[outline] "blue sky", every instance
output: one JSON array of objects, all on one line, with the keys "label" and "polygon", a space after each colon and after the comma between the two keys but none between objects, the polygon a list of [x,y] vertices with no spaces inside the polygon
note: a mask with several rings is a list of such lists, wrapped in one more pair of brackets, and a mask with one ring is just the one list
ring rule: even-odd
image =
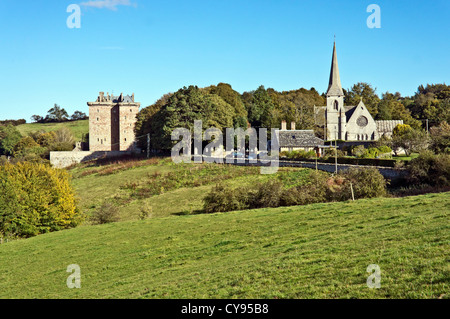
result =
[{"label": "blue sky", "polygon": [[[0,0],[0,36],[2,49],[0,53],[0,90],[1,96],[0,119],[29,119],[34,114],[44,115],[56,102],[72,114],[76,109],[88,113],[86,102],[95,100],[99,91],[130,94],[134,92],[137,100],[144,106],[150,105],[164,94],[192,84],[202,87],[221,82],[229,83],[239,92],[254,90],[260,85],[282,91],[314,87],[321,93],[327,89],[334,35],[335,33],[342,85],[347,88],[360,81],[371,83],[379,93],[399,91],[403,95],[413,95],[420,84],[450,82],[450,21],[450,0],[417,1],[413,0],[366,1],[362,0],[197,0],[184,1],[122,0],[68,0],[47,0],[43,1],[23,0]],[[69,29],[65,22],[70,15],[66,10],[70,4],[81,4],[81,29]],[[371,13],[366,12],[368,5],[374,3],[381,7],[381,29],[370,29],[365,22]]]}]

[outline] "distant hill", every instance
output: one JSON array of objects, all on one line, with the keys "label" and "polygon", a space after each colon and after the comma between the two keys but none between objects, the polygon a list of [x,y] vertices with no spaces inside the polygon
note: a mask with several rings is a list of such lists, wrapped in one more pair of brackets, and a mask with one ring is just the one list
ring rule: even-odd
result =
[{"label": "distant hill", "polygon": [[[449,298],[449,283],[448,252],[450,237],[448,221],[449,216],[450,192],[402,198],[387,198],[234,212],[221,214],[176,216],[96,226],[86,226],[0,245],[0,298],[249,298]],[[81,289],[67,289],[66,282],[68,277],[67,268],[71,263],[81,266]],[[378,264],[381,270],[381,289],[370,289],[367,285],[367,267],[371,264]]]},{"label": "distant hill", "polygon": [[28,135],[28,133],[42,130],[47,132],[49,131],[53,131],[57,130],[62,127],[66,127],[70,129],[73,133],[75,137],[78,141],[81,141],[83,135],[89,133],[89,120],[81,120],[79,121],[73,121],[58,123],[37,123],[25,124],[17,126],[17,128],[22,135]]}]

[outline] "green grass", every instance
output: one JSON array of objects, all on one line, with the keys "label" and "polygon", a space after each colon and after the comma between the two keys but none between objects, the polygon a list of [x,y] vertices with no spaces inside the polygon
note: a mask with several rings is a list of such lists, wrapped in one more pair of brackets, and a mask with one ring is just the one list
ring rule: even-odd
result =
[{"label": "green grass", "polygon": [[[307,181],[306,180],[312,170],[299,168],[280,168],[278,174],[272,175],[259,175],[259,168],[209,164],[190,164],[174,165],[169,158],[160,160],[149,165],[139,166],[148,162],[140,161],[119,164],[115,163],[98,167],[87,167],[82,165],[72,169],[74,187],[79,198],[80,206],[89,216],[105,201],[111,201],[119,208],[120,220],[125,221],[138,220],[140,213],[140,207],[151,207],[151,217],[163,217],[197,212],[203,208],[203,198],[220,179],[227,185],[235,187],[249,185],[275,178],[279,178],[290,186]],[[124,170],[117,170],[121,166]],[[148,190],[149,189],[153,192],[143,192]],[[117,169],[111,174],[112,169]]]},{"label": "green grass", "polygon": [[[450,261],[449,257],[450,231],[449,222],[450,192],[402,198],[387,198],[246,211],[207,215],[175,216],[97,226],[86,226],[0,245],[0,298],[450,298]],[[67,289],[67,267],[70,263],[81,266],[82,289]],[[381,289],[369,289],[365,283],[369,274],[365,272],[369,264],[378,264],[381,269]]]},{"label": "green grass", "polygon": [[413,159],[418,157],[420,155],[417,153],[414,153],[410,154],[410,156],[403,155],[393,156],[392,158],[397,160],[410,161]]},{"label": "green grass", "polygon": [[17,128],[22,135],[25,136],[32,132],[41,131],[41,130],[47,132],[51,131],[55,131],[63,127],[69,128],[73,133],[77,141],[81,140],[83,135],[87,134],[89,131],[89,120],[83,120],[79,121],[68,122],[58,123],[37,123],[25,124],[17,126]]}]

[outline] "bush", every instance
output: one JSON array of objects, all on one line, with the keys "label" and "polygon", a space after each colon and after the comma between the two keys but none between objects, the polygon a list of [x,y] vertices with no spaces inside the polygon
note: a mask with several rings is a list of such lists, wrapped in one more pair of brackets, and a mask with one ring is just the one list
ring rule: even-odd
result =
[{"label": "bush", "polygon": [[271,181],[257,185],[256,190],[253,196],[249,200],[245,201],[248,207],[252,208],[276,207],[280,206],[280,201],[284,190],[282,181],[275,180]]},{"label": "bush", "polygon": [[49,232],[75,227],[82,222],[83,216],[77,207],[74,192],[69,181],[69,176],[66,171],[54,169],[42,164],[34,164],[25,162],[16,164],[5,163],[0,169],[0,233],[7,234],[12,234],[18,237],[26,238]]},{"label": "bush", "polygon": [[225,212],[244,209],[248,208],[248,203],[245,202],[244,194],[245,192],[235,190],[228,188],[221,184],[217,184],[206,196],[204,199],[204,208],[205,213]]},{"label": "bush", "polygon": [[351,154],[356,157],[363,157],[363,156],[365,153],[365,147],[363,145],[360,145],[356,146],[352,149]]},{"label": "bush", "polygon": [[[370,198],[386,196],[387,193],[386,188],[387,182],[380,172],[375,168],[353,168],[341,174],[348,183],[352,183],[355,199],[366,198]],[[343,196],[347,199],[351,198],[351,191],[350,187],[344,187],[343,190]]]},{"label": "bush", "polygon": [[95,224],[105,224],[109,223],[118,222],[120,218],[119,215],[119,211],[117,207],[112,204],[108,202],[104,202],[99,208],[99,209],[95,211],[91,217],[91,221]]},{"label": "bush", "polygon": [[215,187],[204,199],[204,209],[205,213],[224,212],[238,210],[258,208],[301,205],[324,202],[351,200],[351,184],[353,188],[355,199],[385,196],[387,194],[386,187],[386,181],[377,169],[371,168],[363,169],[352,169],[342,174],[329,177],[327,173],[312,171],[309,176],[307,183],[288,188],[279,180],[258,184],[252,188],[243,187],[235,189],[228,188],[220,184]]},{"label": "bush", "polygon": [[450,154],[441,154],[435,155],[430,150],[422,153],[416,158],[410,161],[408,168],[409,174],[408,180],[413,184],[426,184],[434,186],[450,186]]}]

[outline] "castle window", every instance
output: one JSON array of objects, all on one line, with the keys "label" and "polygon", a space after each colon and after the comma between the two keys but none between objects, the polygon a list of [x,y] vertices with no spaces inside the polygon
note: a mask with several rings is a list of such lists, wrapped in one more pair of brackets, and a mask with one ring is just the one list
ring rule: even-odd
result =
[{"label": "castle window", "polygon": [[130,109],[130,112],[132,112],[132,109]]},{"label": "castle window", "polygon": [[99,118],[97,116],[97,121],[99,121]]},{"label": "castle window", "polygon": [[127,140],[125,137],[124,139],[125,143]]},{"label": "castle window", "polygon": [[339,106],[339,104],[337,100],[335,100],[334,105],[335,110],[338,110]]}]

